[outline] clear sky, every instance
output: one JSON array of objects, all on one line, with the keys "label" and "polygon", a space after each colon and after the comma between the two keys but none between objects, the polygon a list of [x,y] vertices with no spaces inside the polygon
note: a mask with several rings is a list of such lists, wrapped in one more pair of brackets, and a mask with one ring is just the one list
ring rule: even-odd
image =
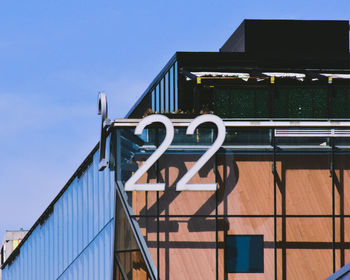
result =
[{"label": "clear sky", "polygon": [[97,92],[106,91],[109,103],[109,114],[110,118],[123,117],[156,75],[176,51],[217,51],[243,19],[321,19],[350,20],[350,0],[344,0],[290,0],[200,1],[148,1],[34,0],[30,1],[2,0],[0,4],[0,217],[0,239],[6,229],[30,228],[56,195],[98,141],[100,120],[97,114]]}]

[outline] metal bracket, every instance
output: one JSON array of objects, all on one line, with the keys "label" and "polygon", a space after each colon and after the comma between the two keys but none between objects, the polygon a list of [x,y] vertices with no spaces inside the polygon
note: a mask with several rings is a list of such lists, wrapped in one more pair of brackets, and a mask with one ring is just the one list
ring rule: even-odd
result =
[{"label": "metal bracket", "polygon": [[110,118],[109,120],[108,117],[108,113],[107,98],[105,93],[101,92],[98,95],[98,115],[101,115],[101,135],[99,145],[99,171],[101,171],[105,169],[108,163],[105,155],[106,145],[107,131],[111,124]]},{"label": "metal bracket", "polygon": [[182,68],[179,70],[179,74],[180,73],[186,77],[197,82],[197,78],[199,78],[199,77],[193,74],[189,71],[186,70]]}]

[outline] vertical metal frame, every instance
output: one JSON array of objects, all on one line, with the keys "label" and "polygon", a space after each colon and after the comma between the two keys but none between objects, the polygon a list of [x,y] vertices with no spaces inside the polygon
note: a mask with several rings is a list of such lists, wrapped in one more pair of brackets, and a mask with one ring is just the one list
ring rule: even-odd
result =
[{"label": "vertical metal frame", "polygon": [[[159,222],[160,222],[159,217],[160,213],[159,204],[159,191],[156,192],[157,196],[157,272],[158,278],[159,280],[160,270],[160,241]],[[157,160],[156,165],[156,172],[157,182],[159,182],[161,177],[159,165],[159,160]],[[159,130],[157,127],[156,131],[156,135],[155,142],[156,147],[160,146],[159,145]]]},{"label": "vertical metal frame", "polygon": [[334,142],[332,138],[328,139],[331,143],[331,147],[330,164],[330,171],[332,179],[332,250],[333,270],[333,274],[336,270],[336,254],[335,249],[336,237],[335,235],[336,231],[335,226],[336,228],[335,221],[335,180],[334,157]]},{"label": "vertical metal frame", "polygon": [[273,178],[274,198],[274,279],[277,280],[277,201],[276,197],[277,187],[277,182],[276,178],[277,174],[276,165],[276,148],[275,133],[275,129],[273,129],[272,132],[271,140],[273,148],[273,159],[272,168]]}]

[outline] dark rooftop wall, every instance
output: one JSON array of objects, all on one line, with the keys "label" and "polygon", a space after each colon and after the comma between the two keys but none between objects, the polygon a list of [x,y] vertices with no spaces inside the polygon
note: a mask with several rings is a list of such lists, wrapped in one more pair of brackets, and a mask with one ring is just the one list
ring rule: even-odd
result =
[{"label": "dark rooftop wall", "polygon": [[221,52],[245,52],[249,54],[272,54],[276,53],[280,54],[297,55],[309,55],[316,56],[320,55],[335,56],[341,56],[349,53],[349,21],[315,21],[293,20],[244,20],[242,23],[220,49]]}]

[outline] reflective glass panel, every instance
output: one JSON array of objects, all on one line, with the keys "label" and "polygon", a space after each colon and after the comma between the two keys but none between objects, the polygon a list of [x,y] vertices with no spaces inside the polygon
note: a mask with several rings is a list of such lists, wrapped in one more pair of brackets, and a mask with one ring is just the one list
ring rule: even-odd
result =
[{"label": "reflective glass panel", "polygon": [[165,88],[164,92],[165,96],[165,111],[167,112],[171,111],[169,109],[169,83],[168,85],[169,81],[169,73],[166,73],[165,78]]},{"label": "reflective glass panel", "polygon": [[236,128],[232,127],[228,127],[230,128],[226,128],[226,136],[225,140],[224,145],[271,145],[272,130],[268,128],[252,128],[240,127]]},{"label": "reflective glass panel", "polygon": [[160,112],[160,95],[159,88],[159,84],[157,85],[155,91],[156,89],[156,112]]},{"label": "reflective glass panel", "polygon": [[155,91],[153,88],[152,93],[152,109],[153,113],[156,109],[154,108],[156,108],[155,101],[155,97],[156,99],[155,95]]},{"label": "reflective glass panel", "polygon": [[165,101],[164,86],[164,77],[159,83],[160,91],[161,105],[160,112],[164,112],[165,108]]},{"label": "reflective glass panel", "polygon": [[263,244],[264,242],[263,235],[227,235],[226,238],[225,248],[226,264],[226,271],[229,273],[264,273],[264,248]]},{"label": "reflective glass panel", "polygon": [[175,89],[174,93],[175,97],[175,107],[174,111],[178,110],[178,86],[177,88],[178,82],[178,75],[177,62],[175,62],[174,66],[175,72],[174,79]]},{"label": "reflective glass panel", "polygon": [[145,261],[142,255],[137,243],[135,239],[134,233],[129,223],[127,216],[120,200],[119,196],[117,194],[116,200],[115,235],[115,250],[114,254],[115,260],[115,269],[114,273],[117,279],[131,280],[132,279],[148,280],[150,277]]},{"label": "reflective glass panel", "polygon": [[175,109],[174,110],[175,106],[174,89],[174,78],[173,67],[171,67],[168,73],[169,75],[170,91],[170,109],[172,113],[173,111],[174,113]]}]

